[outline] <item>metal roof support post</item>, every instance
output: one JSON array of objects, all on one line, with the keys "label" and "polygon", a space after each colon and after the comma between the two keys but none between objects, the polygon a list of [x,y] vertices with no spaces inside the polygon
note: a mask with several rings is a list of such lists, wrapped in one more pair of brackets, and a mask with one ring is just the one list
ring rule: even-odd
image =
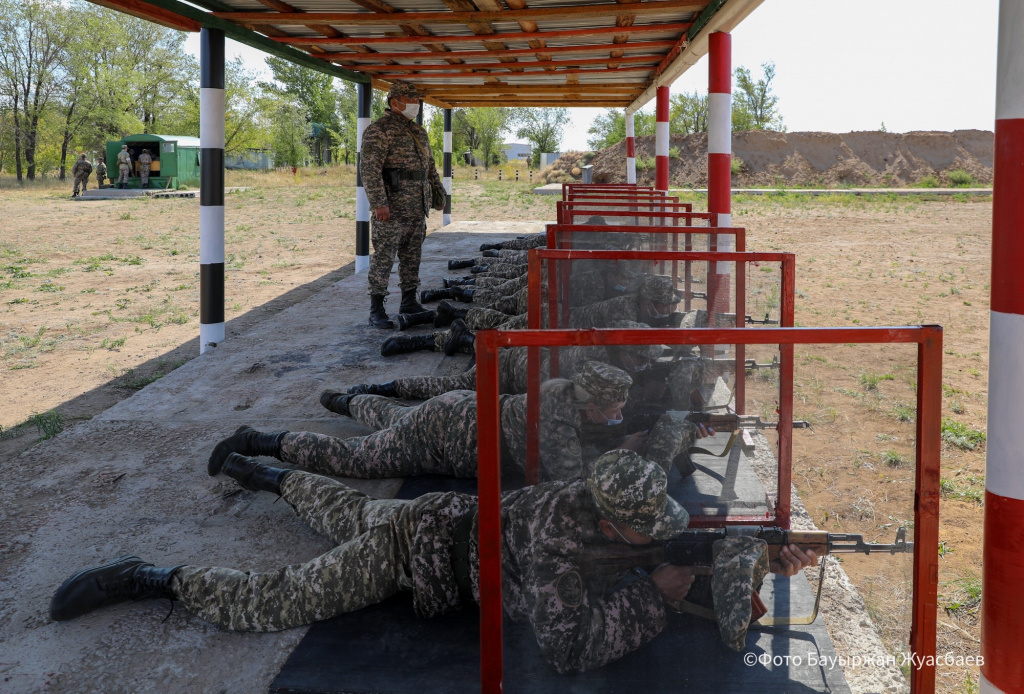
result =
[{"label": "metal roof support post", "polygon": [[1024,607],[1016,587],[1024,570],[1024,459],[1021,454],[1018,432],[1024,415],[1024,352],[1020,349],[1024,341],[1024,199],[1018,194],[1024,182],[1024,91],[1024,0],[1001,0],[999,15],[993,211],[988,422],[982,602],[981,654],[982,658],[980,692],[1015,692],[1024,690],[1024,662],[1020,657],[1024,631]]},{"label": "metal roof support post", "polygon": [[[724,32],[713,32],[709,39],[708,163],[708,212],[718,215],[718,226],[731,227],[731,35]],[[714,305],[709,307],[709,312],[712,316],[729,311],[730,301],[731,264],[717,262],[714,275],[709,280],[715,284],[713,293]],[[727,252],[731,250],[729,237],[721,237],[717,250]],[[725,346],[715,346],[716,357],[724,357]],[[737,411],[743,412],[742,403],[737,402]],[[737,372],[736,379],[743,378],[745,374]]]},{"label": "metal roof support post", "polygon": [[356,249],[355,272],[359,273],[368,270],[369,264],[370,228],[369,205],[359,170],[360,166],[362,137],[365,130],[370,122],[372,91],[371,84],[361,83],[357,85],[357,152],[356,231]]},{"label": "metal roof support post", "polygon": [[634,125],[634,114],[626,110],[625,116],[626,152],[626,166],[627,184],[636,184],[635,142]]},{"label": "metal roof support post", "polygon": [[657,88],[656,99],[656,172],[655,189],[662,193],[667,193],[669,184],[669,86],[661,86]]},{"label": "metal roof support post", "polygon": [[225,251],[224,188],[225,106],[225,35],[222,30],[203,28],[200,33],[200,331],[200,354],[222,342],[225,337],[225,287],[224,264]]},{"label": "metal roof support post", "polygon": [[443,111],[444,132],[443,130],[443,184],[446,192],[445,201],[442,217],[442,227],[451,224],[452,175],[452,152],[453,148],[452,125],[452,109],[446,107]]}]

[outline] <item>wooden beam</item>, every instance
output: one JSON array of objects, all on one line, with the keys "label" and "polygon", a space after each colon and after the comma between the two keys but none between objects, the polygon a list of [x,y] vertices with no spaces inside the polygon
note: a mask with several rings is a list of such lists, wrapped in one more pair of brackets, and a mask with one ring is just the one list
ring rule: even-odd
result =
[{"label": "wooden beam", "polygon": [[161,25],[176,30],[190,32],[197,32],[202,28],[199,22],[137,0],[91,0],[95,4]]},{"label": "wooden beam", "polygon": [[[430,96],[441,98],[454,98],[458,96],[474,95],[487,96],[491,95],[517,97],[523,95],[543,95],[552,94],[559,95],[568,92],[579,92],[583,87],[575,85],[478,85],[467,88],[462,85],[447,85],[443,88],[438,88],[425,92]],[[634,85],[622,86],[586,85],[586,89],[596,95],[636,94],[642,91],[646,85],[638,83]]]},{"label": "wooden beam", "polygon": [[[611,72],[653,72],[655,66],[634,66],[628,67],[597,69],[560,69],[554,72],[549,72],[544,70],[511,74],[507,72],[500,72],[497,76],[522,78],[535,76],[539,77],[586,74],[595,75],[600,75]],[[493,69],[490,73],[468,74],[459,72],[449,73],[427,74],[412,72],[398,72],[387,74],[383,73],[374,75],[387,81],[404,80],[411,80],[419,84],[422,80],[436,79],[482,78],[490,76],[494,78]],[[509,70],[511,66],[503,66],[502,70]]]},{"label": "wooden beam", "polygon": [[451,107],[469,108],[474,107],[491,107],[502,104],[513,105],[519,107],[534,107],[538,108],[549,107],[589,107],[612,108],[623,108],[629,105],[630,100],[584,101],[580,101],[568,99],[561,99],[553,101],[545,101],[527,100],[511,102],[507,100],[501,101],[464,100],[451,100]]},{"label": "wooden beam", "polygon": [[[635,42],[624,46],[615,44],[603,44],[572,46],[545,47],[542,52],[552,54],[566,53],[579,54],[635,51],[656,52],[660,54],[662,49],[670,49],[677,45],[676,40],[662,41]],[[406,52],[376,53],[368,56],[357,53],[339,52],[318,56],[330,61],[346,64],[351,62],[358,65],[360,61],[385,59],[394,60],[437,60],[443,57],[425,51],[410,51]],[[521,49],[507,49],[503,51],[454,51],[444,56],[445,60],[450,57],[467,58],[498,57],[502,55],[519,56],[531,56],[538,55],[538,51],[532,47]]]},{"label": "wooden beam", "polygon": [[[381,65],[356,65],[351,68],[367,73],[393,71],[399,68],[413,68],[418,72],[424,72],[450,70],[456,67],[458,71],[470,72],[476,70],[508,69],[514,66],[509,63],[499,62],[497,63],[464,63],[457,66],[447,65],[411,65],[403,64]],[[515,66],[525,68],[552,68],[591,65],[606,65],[611,62],[624,63],[643,63],[656,65],[662,61],[663,55],[654,56],[632,56],[615,59],[603,58],[572,59],[555,61],[516,62]]]},{"label": "wooden beam", "polygon": [[[341,46],[364,45],[413,44],[442,43],[446,44],[463,43],[479,43],[482,39],[478,36],[434,34],[428,38],[396,36],[374,37],[370,36],[350,37],[341,39],[321,37],[296,37],[284,38],[274,37],[273,41],[293,45],[337,45]],[[599,27],[591,29],[583,29],[548,31],[533,33],[510,33],[489,35],[489,39],[507,42],[526,41],[533,39],[560,39],[622,34],[624,30],[617,27]],[[668,24],[636,25],[625,30],[627,35],[634,35],[648,33],[677,33],[684,32],[691,26],[689,22]]]},{"label": "wooden beam", "polygon": [[[519,10],[462,12],[403,12],[402,21],[424,24],[466,24],[478,22],[565,19],[577,19],[589,17],[615,17],[614,6],[602,4],[531,8]],[[359,13],[340,13],[318,12],[296,13],[234,12],[213,12],[213,16],[240,24],[258,23],[280,25],[334,24],[345,25],[368,25],[395,24],[395,18],[386,13],[371,12]],[[634,15],[665,14],[680,13],[703,9],[704,3],[696,4],[691,0],[658,0],[639,3],[629,11]]]}]

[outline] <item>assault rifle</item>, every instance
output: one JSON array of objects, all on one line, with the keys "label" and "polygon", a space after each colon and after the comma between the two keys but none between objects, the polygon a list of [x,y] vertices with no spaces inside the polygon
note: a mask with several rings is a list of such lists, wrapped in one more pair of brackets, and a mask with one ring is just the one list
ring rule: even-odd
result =
[{"label": "assault rifle", "polygon": [[701,530],[687,530],[670,540],[641,545],[610,544],[588,547],[582,559],[581,570],[585,578],[617,577],[633,569],[652,569],[663,564],[693,567],[696,578],[687,599],[673,605],[679,610],[714,618],[714,612],[710,608],[710,580],[714,542],[727,537],[743,536],[756,537],[766,542],[769,561],[777,561],[782,547],[793,544],[805,550],[812,550],[822,559],[816,598],[812,615],[804,618],[761,618],[760,626],[775,626],[811,624],[817,616],[825,570],[824,556],[835,554],[855,553],[864,554],[907,554],[913,552],[914,542],[906,542],[906,528],[900,527],[892,544],[868,543],[858,534],[831,533],[823,531],[800,531],[758,526],[731,526],[724,528]]}]

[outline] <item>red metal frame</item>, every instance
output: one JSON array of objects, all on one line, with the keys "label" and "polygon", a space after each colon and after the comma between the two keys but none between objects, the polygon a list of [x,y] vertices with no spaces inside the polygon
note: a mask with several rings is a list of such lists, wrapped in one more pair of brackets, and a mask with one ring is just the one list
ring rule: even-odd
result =
[{"label": "red metal frame", "polygon": [[617,191],[628,192],[632,191],[641,192],[648,191],[655,192],[652,186],[640,186],[636,184],[587,184],[575,182],[577,183],[562,183],[563,200],[568,200],[574,192],[596,192]]},{"label": "red metal frame", "polygon": [[[568,225],[548,224],[546,228],[547,239],[546,248],[551,249],[571,249],[572,235],[576,233],[610,233],[679,234],[684,229],[669,226],[661,227],[615,225],[611,226],[599,225]],[[692,235],[699,234],[708,234],[712,237],[709,244],[712,251],[717,248],[717,235],[730,235],[735,237],[736,245],[736,252],[745,252],[745,227],[718,227],[713,224],[709,227],[686,227],[685,234],[687,238],[686,243],[691,247]],[[560,241],[556,238],[558,234],[565,234],[569,237]],[[717,221],[713,217],[712,222]]]},{"label": "red metal frame", "polygon": [[476,337],[477,390],[479,443],[478,462],[481,622],[481,690],[488,694],[498,694],[502,691],[503,671],[501,580],[501,531],[499,378],[497,358],[499,348],[524,347],[674,344],[748,344],[789,346],[790,355],[795,344],[918,344],[917,423],[914,532],[913,604],[910,647],[923,666],[910,669],[911,691],[916,694],[935,691],[936,621],[938,558],[942,344],[942,326],[905,326],[901,327],[718,329],[666,330],[571,330],[479,331]]},{"label": "red metal frame", "polygon": [[635,192],[616,191],[618,192],[596,193],[591,192],[570,194],[567,200],[560,201],[563,202],[597,201],[634,200],[648,201],[651,200],[664,200],[670,202],[674,202],[678,201],[676,196],[668,196],[660,192],[649,192],[645,191]]},{"label": "red metal frame", "polygon": [[[652,215],[633,215],[634,212],[654,213],[676,221],[680,219],[711,219],[710,213],[693,213],[691,203],[668,202],[668,199],[651,198],[614,201],[588,199],[586,200],[559,201],[556,206],[556,224],[573,224],[572,217],[585,215],[624,216],[639,216],[648,217]],[[683,214],[691,215],[687,218],[679,216]]]},{"label": "red metal frame", "polygon": [[[569,273],[548,271],[548,326],[542,326],[542,287],[544,263],[558,263],[565,269],[572,267],[568,261],[587,259],[612,261],[625,260],[671,261],[675,267],[679,262],[734,262],[737,279],[744,277],[749,263],[779,263],[781,267],[780,308],[780,326],[791,327],[795,324],[795,254],[785,253],[642,251],[583,251],[534,249],[529,253],[528,276],[528,329],[558,329],[560,312],[562,325],[568,327],[568,295],[551,286],[556,283],[565,288]],[[793,398],[793,349],[782,346],[780,350],[779,437],[778,461],[779,465],[778,488],[773,511],[766,517],[740,516],[693,516],[690,523],[698,527],[751,522],[788,528],[790,523]],[[539,348],[528,348],[527,415],[527,449],[526,476],[528,484],[536,484],[539,480],[539,393],[541,378]],[[740,414],[745,414],[745,344],[735,344],[735,411]],[[745,328],[745,292],[738,289],[736,299],[736,328]],[[551,378],[558,374],[557,347],[550,350]]]}]

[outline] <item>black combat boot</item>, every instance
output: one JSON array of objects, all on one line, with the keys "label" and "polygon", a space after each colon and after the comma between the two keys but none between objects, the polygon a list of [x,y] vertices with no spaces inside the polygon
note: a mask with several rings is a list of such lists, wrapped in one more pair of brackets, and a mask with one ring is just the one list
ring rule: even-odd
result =
[{"label": "black combat boot", "polygon": [[425,290],[421,292],[420,300],[424,303],[434,302],[443,299],[457,299],[461,292],[460,288],[456,287],[433,290]]},{"label": "black combat boot", "polygon": [[447,326],[457,319],[465,319],[468,309],[466,308],[457,308],[454,304],[447,300],[439,303],[434,322],[434,327],[438,328]]},{"label": "black combat boot", "polygon": [[486,250],[482,252],[482,256],[488,258],[499,258],[500,254],[498,250]]},{"label": "black combat boot", "polygon": [[455,270],[474,266],[477,262],[473,259],[453,259],[448,261],[448,270]]},{"label": "black combat boot", "polygon": [[222,470],[224,474],[238,482],[242,488],[252,491],[267,491],[281,496],[280,488],[286,476],[294,470],[277,468],[262,464],[253,459],[236,453],[231,453],[225,461]]},{"label": "black combat boot", "polygon": [[491,250],[497,250],[501,249],[502,245],[501,243],[490,244],[486,244],[486,243],[481,245],[479,249],[481,252]]},{"label": "black combat boot", "polygon": [[148,598],[163,598],[174,600],[175,596],[170,586],[174,573],[184,565],[168,568],[159,568],[143,561],[138,556],[122,556],[103,565],[80,571],[68,578],[55,593],[50,603],[50,618],[55,621],[65,621],[78,617],[103,606],[131,600],[136,601]]},{"label": "black combat boot", "polygon": [[416,314],[421,313],[427,310],[416,301],[416,288],[407,290],[403,290],[399,313],[406,314]]},{"label": "black combat boot", "polygon": [[411,352],[426,350],[434,350],[435,345],[433,334],[427,335],[405,336],[392,337],[386,340],[381,349],[381,356],[388,357]]},{"label": "black combat boot", "polygon": [[475,265],[469,269],[472,274],[478,274],[483,272],[487,272],[490,268],[490,264],[481,264],[479,265]]},{"label": "black combat boot", "polygon": [[398,327],[400,331],[404,331],[414,326],[432,323],[436,315],[435,311],[431,310],[426,310],[421,312],[408,314],[406,313],[400,313],[397,317]]},{"label": "black combat boot", "polygon": [[398,397],[397,389],[393,380],[388,382],[379,384],[363,384],[350,387],[347,392],[351,395],[364,394],[378,395],[389,397]]},{"label": "black combat boot", "polygon": [[456,298],[461,302],[466,303],[472,303],[475,291],[475,287],[455,287],[451,290],[457,292]]},{"label": "black combat boot", "polygon": [[371,305],[369,319],[369,324],[374,327],[380,329],[394,329],[395,325],[386,312],[384,307],[385,301],[385,296],[381,295],[371,295]]},{"label": "black combat boot", "polygon": [[331,412],[344,416],[351,416],[349,406],[350,401],[354,396],[354,394],[345,394],[331,390],[326,390],[321,394],[320,401],[321,405]]},{"label": "black combat boot", "polygon": [[280,441],[288,432],[284,431],[269,433],[261,432],[244,424],[231,436],[223,440],[217,444],[208,461],[208,475],[213,476],[219,474],[226,458],[229,454],[234,453],[251,456],[268,456],[280,459]]},{"label": "black combat boot", "polygon": [[475,285],[476,277],[463,277],[461,278],[443,278],[443,284],[446,289],[458,286]]},{"label": "black combat boot", "polygon": [[473,354],[475,350],[475,333],[460,319],[456,319],[452,324],[449,337],[444,343],[443,348],[445,354],[451,356],[459,352],[463,352],[469,354]]}]

